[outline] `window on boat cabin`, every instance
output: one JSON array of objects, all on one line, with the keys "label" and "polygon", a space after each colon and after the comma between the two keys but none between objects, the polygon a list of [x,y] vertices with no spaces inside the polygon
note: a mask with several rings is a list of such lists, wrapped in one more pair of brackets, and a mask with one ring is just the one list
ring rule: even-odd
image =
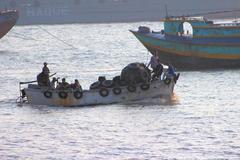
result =
[{"label": "window on boat cabin", "polygon": [[188,22],[184,22],[183,25],[183,29],[184,35],[192,35],[193,33],[193,29],[192,25]]}]

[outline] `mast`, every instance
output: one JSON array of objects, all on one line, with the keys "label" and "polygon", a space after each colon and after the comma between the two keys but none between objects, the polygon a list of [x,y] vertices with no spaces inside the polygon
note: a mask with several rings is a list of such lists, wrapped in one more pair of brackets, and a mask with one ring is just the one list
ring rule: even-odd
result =
[{"label": "mast", "polygon": [[165,4],[165,9],[166,17],[168,17],[168,13],[167,4]]}]

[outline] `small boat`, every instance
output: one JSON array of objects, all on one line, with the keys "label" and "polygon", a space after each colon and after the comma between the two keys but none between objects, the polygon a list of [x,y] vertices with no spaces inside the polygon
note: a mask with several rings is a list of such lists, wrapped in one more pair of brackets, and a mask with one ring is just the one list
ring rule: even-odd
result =
[{"label": "small boat", "polygon": [[[131,67],[137,64],[135,63],[127,66],[127,67],[131,66],[130,73],[126,70],[126,66],[124,71],[122,71],[121,76],[117,76],[112,79],[114,80],[106,80],[105,77],[99,77],[99,80],[91,85],[89,89],[84,90],[71,88],[62,90],[63,89],[52,89],[48,87],[40,87],[36,84],[30,84],[31,82],[20,82],[20,96],[21,102],[25,102],[29,104],[38,105],[60,106],[64,106],[68,107],[73,106],[84,106],[105,104],[120,103],[145,99],[145,98],[164,97],[170,97],[173,93],[174,87],[177,81],[179,74],[175,76],[170,76],[166,74],[163,79],[148,80],[149,75],[144,74],[148,72],[138,72],[135,78],[143,75],[146,77],[141,77],[136,80],[132,79],[132,74],[137,72]],[[21,85],[25,85],[23,84],[28,84],[27,88],[22,89]],[[138,83],[130,83],[131,79],[132,80]],[[124,80],[121,79],[125,76]]]},{"label": "small boat", "polygon": [[9,10],[5,11],[0,11],[0,39],[6,35],[12,28],[16,23],[19,17],[19,15],[18,11],[14,10]]},{"label": "small boat", "polygon": [[179,17],[167,17],[163,20],[164,24],[164,29],[159,32],[153,32],[150,28],[142,26],[139,27],[138,31],[131,31],[137,38],[152,54],[157,53],[160,59],[161,63],[165,64],[169,63],[178,69],[188,70],[209,69],[225,69],[240,68],[240,23],[236,21],[224,22],[215,22],[207,19],[203,17],[193,17],[181,16]]}]

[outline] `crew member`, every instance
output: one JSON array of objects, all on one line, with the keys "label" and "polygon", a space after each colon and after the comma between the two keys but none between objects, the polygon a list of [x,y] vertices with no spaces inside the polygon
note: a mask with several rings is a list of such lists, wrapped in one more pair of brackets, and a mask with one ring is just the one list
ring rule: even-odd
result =
[{"label": "crew member", "polygon": [[165,76],[169,77],[167,78],[176,77],[176,75],[175,70],[173,66],[169,64],[168,67],[167,71],[167,75]]},{"label": "crew member", "polygon": [[48,63],[44,62],[44,68],[43,66],[42,71],[41,73],[37,75],[37,80],[38,86],[43,87],[51,87],[50,83],[49,74],[50,72],[48,66],[47,68],[47,64]]},{"label": "crew member", "polygon": [[159,78],[161,76],[163,69],[163,67],[159,60],[159,59],[156,52],[152,55],[152,56],[148,65],[146,66],[149,67],[149,65],[150,65],[153,71],[151,72],[153,72],[152,79]]},{"label": "crew member", "polygon": [[39,75],[38,73],[37,80],[38,86],[43,87],[50,87],[50,83],[49,76],[50,75],[46,74],[42,71]]},{"label": "crew member", "polygon": [[62,78],[62,82],[58,84],[57,89],[68,89],[70,87],[69,83],[67,83],[65,78]]},{"label": "crew member", "polygon": [[50,71],[48,67],[46,66],[49,65],[45,62],[44,61],[44,66],[42,70],[44,73],[49,75],[50,73]]},{"label": "crew member", "polygon": [[75,81],[72,85],[71,83],[71,88],[79,90],[82,90],[82,88],[78,80],[76,78]]},{"label": "crew member", "polygon": [[55,77],[53,77],[52,82],[51,80],[50,85],[52,89],[56,89],[56,82],[58,82],[58,79]]}]

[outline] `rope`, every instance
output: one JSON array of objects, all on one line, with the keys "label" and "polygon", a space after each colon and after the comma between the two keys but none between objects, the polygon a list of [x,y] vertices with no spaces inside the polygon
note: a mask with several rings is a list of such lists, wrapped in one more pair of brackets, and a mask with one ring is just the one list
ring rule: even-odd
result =
[{"label": "rope", "polygon": [[146,63],[144,64],[148,65],[149,61],[149,50],[147,50],[146,59]]},{"label": "rope", "polygon": [[72,45],[68,43],[63,40],[59,39],[58,37],[51,33],[47,30],[41,27],[42,26],[37,26],[38,28],[47,33],[57,40],[61,42],[67,46],[71,47],[73,49],[79,49],[77,48]]},{"label": "rope", "polygon": [[26,40],[33,40],[37,41],[37,40],[31,37],[29,37],[25,35],[15,32],[11,31],[11,33],[14,35],[10,35],[10,36],[23,39]]},{"label": "rope", "polygon": [[[207,15],[218,14],[227,13],[236,12],[240,12],[240,9],[237,9],[233,10],[227,10],[221,11],[207,12],[193,14],[187,15],[185,16],[184,14],[185,17],[200,16]],[[172,16],[175,17],[183,17],[181,16]]]}]

